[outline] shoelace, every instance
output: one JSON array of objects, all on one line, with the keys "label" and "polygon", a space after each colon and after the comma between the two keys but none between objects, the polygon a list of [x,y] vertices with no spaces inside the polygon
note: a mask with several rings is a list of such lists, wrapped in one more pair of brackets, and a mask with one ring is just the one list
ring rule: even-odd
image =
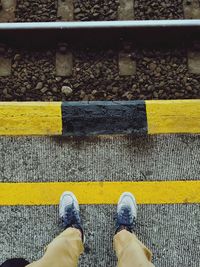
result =
[{"label": "shoelace", "polygon": [[65,210],[64,217],[62,219],[63,226],[66,228],[71,227],[78,229],[81,231],[82,239],[83,243],[84,241],[84,235],[83,228],[82,228],[80,219],[79,214],[75,208],[74,209],[74,205],[70,206],[72,207],[66,207]]},{"label": "shoelace", "polygon": [[76,224],[79,225],[80,223],[79,217],[78,213],[74,207],[73,205],[72,207],[68,208],[70,207],[66,207],[65,210],[64,217],[62,219],[64,226],[66,227],[70,225]]},{"label": "shoelace", "polygon": [[[135,230],[136,226],[136,221],[134,216],[132,219],[131,212],[131,211],[129,207],[122,207],[119,213],[114,216],[114,220],[116,221],[116,228],[117,226],[116,233],[122,227],[120,226],[125,226],[126,229],[131,232]],[[122,228],[123,230],[123,227]]]},{"label": "shoelace", "polygon": [[131,211],[129,207],[122,207],[119,214],[118,215],[118,223],[123,224],[129,226],[131,226],[133,221],[133,219],[131,215]]}]

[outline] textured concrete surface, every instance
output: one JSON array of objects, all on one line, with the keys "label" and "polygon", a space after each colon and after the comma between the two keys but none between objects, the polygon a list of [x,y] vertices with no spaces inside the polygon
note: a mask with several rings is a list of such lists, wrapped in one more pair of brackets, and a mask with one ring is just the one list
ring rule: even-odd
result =
[{"label": "textured concrete surface", "polygon": [[[14,137],[0,137],[0,182],[66,181],[137,180],[193,180],[200,179],[200,140],[199,136],[190,135],[166,136],[108,137],[82,139],[64,138]],[[200,267],[199,257],[200,251],[200,205],[195,205],[143,205],[139,206],[137,234],[144,243],[151,248],[154,254],[154,262],[156,267],[175,267],[179,266],[188,267]],[[31,261],[41,257],[44,248],[62,229],[58,226],[58,206],[53,206],[20,206],[16,207],[0,207],[0,263],[11,257],[24,257]],[[114,267],[117,263],[112,247],[112,237],[114,230],[113,216],[115,212],[115,206],[80,206],[87,238],[85,253],[80,260],[80,266],[87,266]]]},{"label": "textured concrete surface", "polygon": [[[199,256],[200,250],[200,234],[199,230],[200,224],[200,205],[141,205],[139,208],[137,233],[139,237],[154,253],[154,262],[156,267],[174,267],[181,266],[200,267],[200,262]],[[0,207],[1,214],[0,219],[1,228],[0,235],[1,244],[0,248],[1,262],[10,256],[15,257],[23,256],[30,261],[40,258],[43,252],[43,248],[59,233],[61,229],[58,225],[58,206],[41,206],[37,207]],[[115,206],[81,206],[81,212],[83,215],[84,227],[86,234],[85,254],[80,258],[80,266],[89,267],[87,266],[112,267],[116,266],[116,259],[112,247],[112,240],[114,229],[114,222],[113,217],[115,210]]]},{"label": "textured concrete surface", "polygon": [[0,137],[0,181],[11,181],[15,182],[22,181],[72,181],[127,180],[190,180],[195,180],[200,178],[200,136],[190,135],[176,135],[178,136],[162,135],[164,136],[129,137],[95,138],[82,139],[60,138],[41,138],[37,137],[11,138]]}]

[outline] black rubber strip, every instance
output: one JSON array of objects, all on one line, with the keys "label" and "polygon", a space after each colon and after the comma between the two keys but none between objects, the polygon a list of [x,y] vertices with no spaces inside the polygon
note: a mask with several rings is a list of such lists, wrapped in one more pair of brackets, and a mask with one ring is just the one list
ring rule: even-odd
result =
[{"label": "black rubber strip", "polygon": [[147,133],[147,123],[145,101],[141,100],[136,101],[97,101],[87,102],[83,101],[79,102],[62,102],[62,117],[63,129],[62,134],[65,136],[89,136],[96,135],[119,134],[134,134]]}]

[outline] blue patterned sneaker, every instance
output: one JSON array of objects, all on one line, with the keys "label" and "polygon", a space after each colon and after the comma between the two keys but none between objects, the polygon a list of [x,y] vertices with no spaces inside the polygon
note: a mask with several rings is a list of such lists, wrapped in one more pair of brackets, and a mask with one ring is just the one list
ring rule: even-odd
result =
[{"label": "blue patterned sneaker", "polygon": [[127,192],[124,192],[120,197],[118,202],[116,220],[116,229],[115,233],[116,233],[124,229],[130,232],[134,231],[136,226],[137,210],[137,206],[136,201],[134,197],[131,193]]},{"label": "blue patterned sneaker", "polygon": [[80,230],[82,234],[82,240],[84,240],[84,236],[83,229],[81,225],[80,213],[79,209],[79,205],[76,196],[71,192],[67,191],[63,193],[60,198],[59,211],[59,216],[65,229],[66,229],[70,227],[75,228]]}]

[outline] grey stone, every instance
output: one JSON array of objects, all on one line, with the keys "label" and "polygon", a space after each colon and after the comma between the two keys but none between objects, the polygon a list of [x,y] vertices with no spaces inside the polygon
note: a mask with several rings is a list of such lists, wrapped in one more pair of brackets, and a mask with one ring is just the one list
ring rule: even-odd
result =
[{"label": "grey stone", "polygon": [[14,61],[16,61],[20,60],[21,56],[20,54],[15,54],[14,59]]},{"label": "grey stone", "polygon": [[76,14],[80,13],[81,9],[80,8],[76,8],[74,11],[75,15]]},{"label": "grey stone", "polygon": [[41,90],[42,93],[44,93],[48,91],[48,88],[47,87],[43,87]]},{"label": "grey stone", "polygon": [[43,83],[42,82],[38,82],[35,88],[35,89],[39,90],[42,89],[43,85]]},{"label": "grey stone", "polygon": [[154,63],[150,63],[149,67],[151,71],[154,71],[156,68],[156,64]]},{"label": "grey stone", "polygon": [[73,91],[69,86],[64,86],[61,88],[61,92],[67,96],[71,95]]}]

